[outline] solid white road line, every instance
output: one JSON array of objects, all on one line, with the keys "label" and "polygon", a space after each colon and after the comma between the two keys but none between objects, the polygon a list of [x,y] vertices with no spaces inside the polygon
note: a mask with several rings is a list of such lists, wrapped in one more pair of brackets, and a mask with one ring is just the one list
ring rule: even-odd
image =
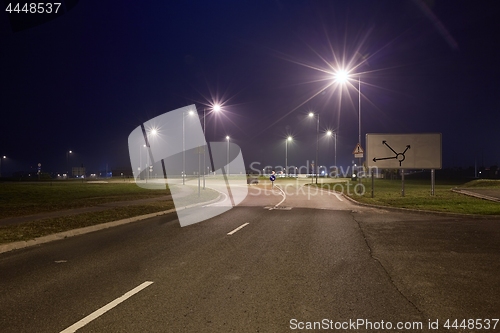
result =
[{"label": "solid white road line", "polygon": [[217,205],[221,206],[220,205],[229,199],[228,195],[223,192],[220,191],[212,188],[210,188],[218,192],[224,196],[224,199],[207,205],[201,206],[204,207],[208,207]]},{"label": "solid white road line", "polygon": [[227,235],[231,235],[238,231],[250,223],[246,223],[242,225],[232,231],[228,233],[227,234]]},{"label": "solid white road line", "polygon": [[334,194],[337,198],[339,201],[343,201],[343,200],[339,194],[334,192]]},{"label": "solid white road line", "polygon": [[274,210],[272,209],[276,208],[286,200],[286,194],[279,186],[275,185],[275,187],[279,189],[281,192],[282,197],[283,195],[283,199],[277,204],[272,208],[268,209],[270,210]]},{"label": "solid white road line", "polygon": [[59,333],[67,333],[74,332],[81,328],[93,320],[97,318],[106,312],[110,310],[130,297],[144,289],[154,282],[146,281],[137,287],[124,294],[124,295],[118,298],[99,309],[62,331]]}]

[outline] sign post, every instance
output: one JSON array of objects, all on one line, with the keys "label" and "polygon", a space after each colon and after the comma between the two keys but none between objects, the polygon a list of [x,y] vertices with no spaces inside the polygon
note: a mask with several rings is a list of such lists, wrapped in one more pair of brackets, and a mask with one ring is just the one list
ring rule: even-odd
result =
[{"label": "sign post", "polygon": [[434,196],[435,184],[435,169],[431,169],[431,195]]},{"label": "sign post", "polygon": [[362,148],[360,143],[357,143],[357,144],[353,152],[355,158],[363,158],[363,156],[364,150]]},{"label": "sign post", "polygon": [[276,178],[275,173],[275,171],[273,170],[271,175],[270,178],[269,178],[272,183],[272,187],[274,187],[274,182]]},{"label": "sign post", "polygon": [[271,175],[271,177],[269,177],[270,182],[271,180],[272,187],[274,187],[274,181],[276,180],[276,176],[275,175]]},{"label": "sign post", "polygon": [[[360,146],[362,145],[358,142],[353,151],[353,154],[355,158],[358,158],[357,177],[358,183],[361,183],[361,178],[359,174],[359,170],[360,166],[362,169],[363,167],[361,163],[361,159],[363,158],[364,149]],[[354,173],[354,170],[353,171]]]}]

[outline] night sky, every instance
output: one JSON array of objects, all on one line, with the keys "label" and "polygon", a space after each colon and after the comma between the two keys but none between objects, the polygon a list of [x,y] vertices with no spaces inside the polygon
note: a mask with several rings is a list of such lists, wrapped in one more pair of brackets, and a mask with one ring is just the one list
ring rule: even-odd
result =
[{"label": "night sky", "polygon": [[[71,149],[70,166],[84,165],[89,173],[130,166],[127,141],[130,132],[145,121],[171,110],[196,103],[200,112],[215,103],[223,104],[222,114],[210,114],[207,118],[207,141],[224,141],[226,134],[242,148],[245,163],[260,162],[260,166],[284,164],[286,135],[295,137],[288,147],[289,164],[302,165],[314,158],[316,143],[316,122],[307,117],[308,112],[320,113],[320,164],[334,165],[334,142],[323,135],[327,129],[337,131],[337,165],[349,166],[354,159],[352,152],[358,140],[358,76],[361,81],[361,127],[363,148],[365,133],[442,133],[443,167],[492,166],[500,163],[500,7],[496,1],[401,0],[383,1],[308,1],[302,0],[244,1],[106,1],[85,0],[52,21],[15,32],[3,8],[0,18],[0,154],[8,157],[2,161],[3,174],[19,171],[34,171],[39,162],[45,172],[65,172],[66,152]],[[352,79],[348,85],[332,84],[333,73],[342,67],[351,71]]]}]

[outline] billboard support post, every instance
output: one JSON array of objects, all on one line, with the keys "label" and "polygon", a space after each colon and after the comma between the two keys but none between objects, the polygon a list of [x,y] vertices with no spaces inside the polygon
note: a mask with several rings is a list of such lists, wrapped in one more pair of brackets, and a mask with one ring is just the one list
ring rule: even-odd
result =
[{"label": "billboard support post", "polygon": [[404,179],[404,169],[401,169],[401,181],[402,179],[401,188],[401,194],[403,198],[405,195]]},{"label": "billboard support post", "polygon": [[435,194],[435,169],[431,169],[431,196],[434,196]]},{"label": "billboard support post", "polygon": [[371,173],[371,197],[374,198],[374,171],[372,168]]}]

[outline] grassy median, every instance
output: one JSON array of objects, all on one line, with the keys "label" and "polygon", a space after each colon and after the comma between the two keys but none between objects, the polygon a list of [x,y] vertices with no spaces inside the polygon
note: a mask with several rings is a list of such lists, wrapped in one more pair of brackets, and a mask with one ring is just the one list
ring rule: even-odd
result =
[{"label": "grassy median", "polygon": [[141,188],[134,183],[126,182],[94,183],[90,182],[68,181],[56,181],[52,182],[10,182],[0,183],[0,219],[4,218],[27,215],[60,210],[88,207],[110,202],[134,200],[170,195],[168,188],[161,190],[152,190]]},{"label": "grassy median", "polygon": [[174,203],[170,200],[156,202],[143,205],[137,205],[110,209],[98,212],[93,212],[61,217],[39,220],[12,225],[0,226],[0,243],[6,243],[18,241],[24,241],[52,234],[118,220],[152,213],[166,210],[174,208]]},{"label": "grassy median", "polygon": [[[159,198],[171,193],[167,190],[149,190],[141,188],[133,183],[103,183],[99,184],[70,182],[54,182],[53,184],[47,183],[0,183],[1,217],[7,217],[18,216],[76,208],[94,206],[99,204],[120,201],[131,201],[129,205],[122,207],[111,207],[101,211],[84,213],[67,216],[41,219],[17,224],[0,226],[0,244],[31,239],[70,230],[142,215],[168,210],[174,208],[174,202],[170,199],[166,200]],[[215,199],[219,196],[218,192],[207,188],[201,192],[201,196],[195,191],[179,200],[178,205],[190,204],[196,202],[204,202]],[[141,204],[134,204],[132,200],[151,198],[158,197],[157,201]]]},{"label": "grassy median", "polygon": [[371,180],[365,178],[357,190],[365,190],[361,195],[356,193],[354,187],[358,182],[347,181],[341,186],[330,183],[325,183],[319,186],[323,188],[339,191],[359,202],[376,205],[413,209],[465,214],[490,215],[500,215],[500,203],[476,198],[453,192],[452,188],[475,189],[488,189],[500,192],[500,181],[496,180],[476,180],[466,183],[455,183],[443,181],[436,183],[434,196],[431,195],[431,187],[430,180],[405,180],[405,197],[402,196],[401,187],[401,180],[374,179],[374,198],[371,197]]}]

